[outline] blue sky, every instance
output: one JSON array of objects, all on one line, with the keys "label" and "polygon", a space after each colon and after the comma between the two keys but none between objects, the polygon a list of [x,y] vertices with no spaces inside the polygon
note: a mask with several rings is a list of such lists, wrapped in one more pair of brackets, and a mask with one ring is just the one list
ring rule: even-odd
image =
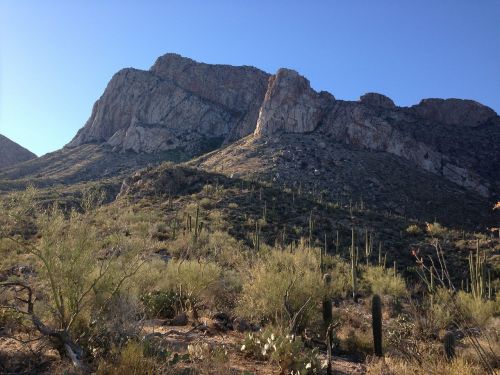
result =
[{"label": "blue sky", "polygon": [[39,155],[60,148],[70,140],[89,117],[93,103],[102,93],[113,73],[124,67],[149,68],[158,56],[168,52],[176,52],[202,62],[255,66],[272,73],[282,66],[295,69],[308,78],[315,89],[331,91],[337,98],[355,100],[365,92],[373,91],[387,94],[400,106],[416,104],[424,97],[447,97],[470,98],[481,102],[500,112],[500,1],[440,0],[293,1],[216,1],[111,1],[0,0],[0,132]]}]

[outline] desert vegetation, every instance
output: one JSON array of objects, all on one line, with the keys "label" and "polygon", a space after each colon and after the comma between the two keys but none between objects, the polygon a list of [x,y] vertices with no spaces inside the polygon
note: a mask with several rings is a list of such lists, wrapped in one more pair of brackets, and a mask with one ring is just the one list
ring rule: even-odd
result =
[{"label": "desert vegetation", "polygon": [[500,366],[500,303],[497,297],[500,269],[498,261],[500,242],[497,234],[446,227],[436,222],[425,223],[386,212],[373,211],[360,200],[327,201],[318,193],[302,191],[300,186],[284,187],[269,183],[175,170],[169,163],[154,173],[171,173],[172,185],[187,187],[176,191],[142,178],[142,186],[111,201],[96,184],[58,200],[58,193],[32,188],[2,196],[0,224],[0,370],[6,372],[129,374],[210,374],[235,373],[330,374],[341,373],[396,374],[494,374]]}]

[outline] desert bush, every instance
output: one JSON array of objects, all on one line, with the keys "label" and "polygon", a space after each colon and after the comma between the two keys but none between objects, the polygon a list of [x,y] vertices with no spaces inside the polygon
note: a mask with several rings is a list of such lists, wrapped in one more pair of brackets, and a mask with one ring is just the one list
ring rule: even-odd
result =
[{"label": "desert bush", "polygon": [[387,357],[383,360],[379,359],[374,359],[368,362],[366,370],[366,375],[400,375],[423,374],[446,375],[462,375],[481,374],[485,372],[477,365],[471,364],[462,358],[457,358],[450,362],[432,356],[430,357],[421,358],[421,361],[414,360],[410,361],[397,357]]},{"label": "desert bush", "polygon": [[246,267],[248,263],[247,249],[242,242],[233,237],[225,231],[216,230],[216,231],[210,233],[208,237],[207,249],[205,257],[213,260],[220,265],[224,267],[229,267],[239,269]]},{"label": "desert bush", "polygon": [[351,275],[351,266],[350,262],[347,262],[338,256],[332,257],[325,257],[325,264],[331,269],[331,273],[333,277],[332,282],[330,286],[330,292],[333,297],[344,298],[352,292]]},{"label": "desert bush", "polygon": [[217,230],[210,232],[204,230],[199,234],[197,239],[194,239],[191,233],[182,234],[170,243],[172,254],[178,257],[187,257],[196,259],[201,258],[215,262],[223,267],[239,268],[246,267],[248,261],[247,252],[248,249],[239,241],[226,232],[221,230]]},{"label": "desert bush", "polygon": [[204,198],[202,198],[199,203],[200,207],[207,210],[211,208],[213,204],[211,199],[206,197]]},{"label": "desert bush", "polygon": [[30,325],[26,318],[23,314],[11,309],[7,308],[0,307],[0,331],[7,332],[11,330],[16,330],[26,325]]},{"label": "desert bush", "polygon": [[289,304],[294,312],[298,312],[303,306],[307,305],[302,311],[300,327],[305,327],[314,319],[319,319],[319,307],[324,296],[330,293],[325,287],[322,281],[322,275],[319,270],[318,251],[314,250],[304,249],[291,253],[273,250],[261,257],[249,271],[249,274],[243,285],[242,294],[236,309],[237,314],[243,317],[251,319],[275,321],[285,324],[289,317],[285,309],[284,302],[285,295],[288,289],[289,295]]},{"label": "desert bush", "polygon": [[414,235],[414,236],[418,235],[422,233],[422,231],[418,225],[414,224],[410,225],[406,228],[406,233],[411,234],[409,235]]},{"label": "desert bush", "polygon": [[492,317],[500,316],[500,303],[497,299],[493,300],[484,300],[476,298],[471,294],[460,290],[456,295],[455,298],[459,311],[467,321],[480,327],[484,327]]},{"label": "desert bush", "polygon": [[[36,241],[31,241],[24,236],[8,230],[0,234],[6,238],[19,250],[31,255],[36,260],[37,278],[36,283],[22,285],[26,296],[15,301],[25,303],[25,313],[37,330],[43,335],[52,337],[65,347],[69,356],[74,356],[74,362],[77,367],[82,366],[79,358],[83,352],[81,346],[72,340],[79,328],[84,326],[93,312],[105,309],[113,298],[118,295],[127,280],[136,273],[142,263],[137,253],[138,248],[130,245],[130,240],[118,234],[108,234],[109,241],[105,240],[94,224],[95,210],[91,203],[95,200],[83,198],[85,214],[74,211],[63,212],[56,203],[45,209],[37,207],[33,200],[35,195],[28,190],[11,210],[6,212],[7,221],[6,228],[21,222],[29,222],[40,238]],[[33,284],[37,287],[36,299],[33,299]],[[19,308],[15,303],[11,303],[11,308]]]},{"label": "desert bush", "polygon": [[145,308],[145,313],[148,318],[163,318],[163,319],[175,317],[181,308],[181,302],[179,292],[172,290],[166,291],[155,291],[146,293],[141,296],[141,301]]},{"label": "desert bush", "polygon": [[369,331],[363,330],[358,330],[350,329],[345,332],[339,332],[338,338],[339,340],[339,347],[342,351],[347,352],[353,354],[361,354],[363,358],[366,355],[373,354],[373,346],[372,337]]},{"label": "desert bush", "polygon": [[484,327],[490,319],[500,314],[500,304],[497,299],[493,300],[484,300],[476,298],[471,294],[464,291],[459,291],[455,294],[444,288],[437,288],[434,297],[434,303],[429,307],[432,314],[432,318],[439,329],[444,329],[451,325],[458,324],[463,324],[480,327]]},{"label": "desert bush", "polygon": [[381,266],[365,266],[363,269],[362,280],[365,284],[366,288],[374,294],[385,295],[395,297],[401,297],[407,294],[406,285],[404,279],[398,274],[394,275],[394,271]]},{"label": "desert bush", "polygon": [[211,306],[215,298],[220,291],[219,287],[224,284],[218,283],[223,276],[221,267],[214,262],[189,260],[170,260],[166,266],[162,278],[158,283],[159,290],[168,291],[177,293],[184,308],[188,307],[192,308],[201,304],[207,306]]},{"label": "desert bush", "polygon": [[145,375],[165,374],[174,373],[167,370],[166,364],[160,364],[152,357],[145,356],[143,344],[135,341],[130,341],[129,343],[115,354],[115,358],[107,361],[102,360],[99,364],[96,373],[98,375],[120,375],[124,374]]},{"label": "desert bush", "polygon": [[447,232],[447,228],[443,227],[440,223],[436,222],[432,222],[434,223],[426,223],[426,232],[433,237],[443,237]]},{"label": "desert bush", "polygon": [[131,340],[135,340],[140,337],[143,326],[144,310],[140,302],[134,297],[123,294],[121,295],[116,295],[105,308],[92,312],[89,319],[82,318],[77,321],[73,330],[76,336],[79,337],[79,343],[95,358],[97,358],[108,355],[113,348],[121,348]]}]

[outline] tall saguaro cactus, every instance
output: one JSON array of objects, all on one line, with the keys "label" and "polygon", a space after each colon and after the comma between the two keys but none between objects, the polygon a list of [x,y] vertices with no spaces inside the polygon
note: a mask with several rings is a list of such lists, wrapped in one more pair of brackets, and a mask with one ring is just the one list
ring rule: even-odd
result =
[{"label": "tall saguaro cactus", "polygon": [[356,300],[357,298],[357,275],[358,257],[356,245],[355,230],[353,226],[352,231],[352,237],[350,253],[351,257],[351,273],[352,291],[353,299]]},{"label": "tall saguaro cactus", "polygon": [[374,353],[376,356],[381,357],[383,356],[382,343],[382,311],[381,300],[380,296],[375,294],[372,298],[372,327],[373,333]]},{"label": "tall saguaro cactus", "polygon": [[446,357],[448,361],[451,361],[455,356],[455,337],[452,332],[447,332],[444,337],[443,340],[443,346],[445,354]]},{"label": "tall saguaro cactus", "polygon": [[[322,302],[323,314],[322,313],[323,317],[324,327],[328,327],[332,321],[333,317],[332,314],[332,301],[330,297],[328,292],[327,291],[327,295],[325,295]],[[331,283],[331,275],[327,273],[323,275],[323,282],[326,290],[328,291],[329,287]]]}]

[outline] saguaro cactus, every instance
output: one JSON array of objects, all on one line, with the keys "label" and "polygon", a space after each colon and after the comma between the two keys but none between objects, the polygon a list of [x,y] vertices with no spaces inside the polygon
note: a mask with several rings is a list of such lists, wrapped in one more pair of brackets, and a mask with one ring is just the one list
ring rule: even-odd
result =
[{"label": "saguaro cactus", "polygon": [[[332,321],[332,302],[331,298],[327,295],[323,298],[322,304],[323,310],[323,317],[324,327],[328,327]],[[328,289],[331,282],[331,275],[327,273],[323,275],[323,282],[326,290],[327,289]]]},{"label": "saguaro cactus", "polygon": [[261,229],[260,224],[258,220],[256,220],[255,225],[255,231],[253,237],[253,242],[254,248],[258,253],[260,250],[260,233]]},{"label": "saguaro cactus", "polygon": [[352,239],[350,252],[351,258],[351,273],[352,291],[353,299],[355,300],[357,299],[356,294],[357,296],[357,273],[358,257],[355,239],[355,231],[353,227],[352,229]]},{"label": "saguaro cactus", "polygon": [[448,361],[451,361],[455,356],[455,337],[452,332],[447,332],[444,337],[443,340],[443,344],[445,355]]},{"label": "saguaro cactus", "polygon": [[372,298],[372,327],[373,333],[374,353],[376,356],[381,357],[383,356],[382,343],[382,313],[381,300],[380,296],[375,294]]}]

